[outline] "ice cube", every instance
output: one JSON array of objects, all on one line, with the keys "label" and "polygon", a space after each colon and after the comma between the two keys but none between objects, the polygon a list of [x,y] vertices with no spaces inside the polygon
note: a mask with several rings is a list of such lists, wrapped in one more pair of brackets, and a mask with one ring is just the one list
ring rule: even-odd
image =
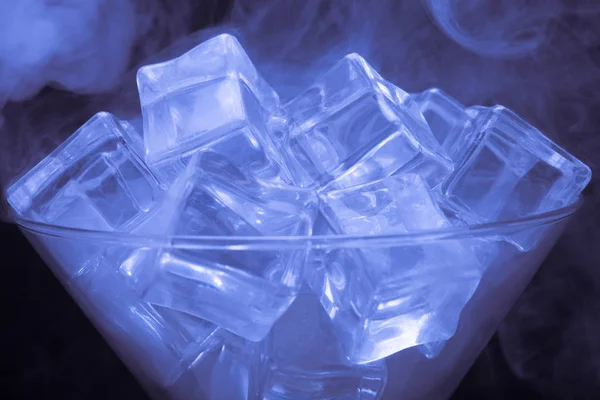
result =
[{"label": "ice cube", "polygon": [[413,100],[418,106],[419,110],[423,115],[436,139],[451,158],[459,149],[454,149],[467,124],[471,121],[471,117],[464,106],[441,90],[437,88],[433,88],[411,96]]},{"label": "ice cube", "polygon": [[281,157],[275,149],[269,128],[269,121],[272,114],[276,115],[279,101],[277,94],[260,76],[235,37],[227,34],[222,34],[202,43],[179,57],[162,63],[145,66],[139,69],[137,78],[143,117],[144,137],[147,162],[163,181],[170,184],[184,168],[192,153],[200,149],[209,149],[232,157],[239,167],[246,169],[264,179],[274,179],[289,182],[290,176]]},{"label": "ice cube", "polygon": [[[441,187],[441,191],[448,207],[468,223],[480,223],[518,219],[559,208],[575,201],[592,177],[590,168],[554,143],[535,128],[504,107],[497,106],[477,113],[470,132],[462,138],[462,142],[459,147],[464,150],[458,156],[459,161],[455,171]],[[516,235],[510,238],[521,250],[527,250],[536,244],[536,238],[531,235]]]},{"label": "ice cube", "polygon": [[384,360],[364,365],[352,364],[345,356],[342,348],[334,333],[332,324],[316,297],[311,293],[301,293],[275,325],[267,340],[268,367],[264,381],[263,393],[261,398],[265,400],[282,399],[379,399],[386,384],[388,371]]},{"label": "ice cube", "polygon": [[150,212],[157,206],[161,191],[155,179],[125,140],[124,133],[118,121],[108,113],[98,113],[87,122],[62,144],[9,188],[7,194],[8,200],[21,217],[51,224],[84,229],[101,230],[126,230]]},{"label": "ice cube", "polygon": [[[318,256],[323,261],[312,266],[318,269],[308,274],[311,287],[321,295],[321,301],[333,322],[337,334],[352,361],[362,363],[380,359],[407,348],[424,345],[421,349],[432,356],[431,351],[442,348],[435,343],[449,339],[455,332],[462,310],[473,294],[482,276],[483,268],[473,239],[457,240],[433,239],[426,236],[385,246],[364,244],[361,248],[331,249]],[[450,227],[450,224],[433,199],[428,184],[417,174],[407,174],[387,178],[357,187],[321,193],[322,213],[333,233],[349,234],[380,235],[409,233]]]},{"label": "ice cube", "polygon": [[[98,113],[7,190],[7,199],[20,217],[38,222],[74,228],[105,231],[128,231],[157,209],[163,193],[157,181],[133,149],[136,139],[123,130],[118,120],[108,113]],[[76,273],[89,260],[94,259],[93,255],[100,246],[90,243],[80,243],[74,247],[71,241],[65,241],[59,246],[51,249],[69,275]]]},{"label": "ice cube", "polygon": [[[213,324],[184,313],[153,306],[141,300],[126,281],[113,267],[119,260],[113,256],[124,252],[118,251],[112,253],[107,252],[95,271],[90,269],[70,282],[75,296],[96,326],[129,366],[135,371],[142,371],[147,379],[167,393],[185,393],[185,399],[195,392],[201,392],[201,398],[219,400],[224,398],[239,399],[253,398],[259,390],[258,384],[262,366],[261,345],[237,338]],[[136,262],[130,259],[142,257],[151,250],[138,249],[131,252],[126,263]]]},{"label": "ice cube", "polygon": [[429,186],[418,174],[406,174],[387,178],[351,188],[326,192],[319,195],[322,201],[321,210],[337,232],[348,234],[361,234],[365,235],[399,233],[427,229],[439,229],[449,227],[449,223],[431,196]]},{"label": "ice cube", "polygon": [[296,178],[302,185],[310,187],[326,186],[330,189],[351,187],[399,173],[412,172],[419,173],[433,186],[442,181],[453,169],[452,163],[437,142],[420,114],[406,104],[407,94],[383,79],[363,58],[356,54],[350,54],[345,57],[308,89],[284,106],[292,127],[281,140],[286,142],[288,162]]},{"label": "ice cube", "polygon": [[195,235],[214,238],[214,247],[185,250],[160,251],[153,262],[146,262],[128,272],[144,299],[151,303],[186,312],[213,322],[246,339],[258,341],[265,337],[272,325],[292,302],[301,283],[307,250],[303,248],[281,249],[275,246],[258,249],[246,249],[243,245],[227,247],[227,243],[218,241],[218,237],[279,236],[310,235],[317,206],[317,198],[313,191],[268,183],[242,172],[226,158],[211,152],[198,152],[186,170],[174,184],[165,203],[166,219],[159,212],[156,217],[169,235]]},{"label": "ice cube", "polygon": [[[219,345],[213,346],[209,350],[204,352],[192,363],[190,370],[195,378],[195,389],[193,398],[212,400],[230,399],[235,400],[249,400],[257,398],[260,392],[263,375],[266,368],[262,350],[264,344],[247,341],[221,329],[219,333],[221,337]],[[187,391],[185,399],[191,393]]]},{"label": "ice cube", "polygon": [[143,137],[142,133],[143,131],[141,114],[129,120],[118,120],[123,130],[126,134],[127,141],[130,145],[130,148],[143,160],[145,156],[145,151]]}]

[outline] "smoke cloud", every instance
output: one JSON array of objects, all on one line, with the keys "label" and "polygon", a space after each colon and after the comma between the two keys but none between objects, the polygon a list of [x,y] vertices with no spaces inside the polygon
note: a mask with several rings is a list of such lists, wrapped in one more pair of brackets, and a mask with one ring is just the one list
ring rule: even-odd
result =
[{"label": "smoke cloud", "polygon": [[102,92],[110,89],[126,69],[136,29],[134,7],[130,1],[111,0],[82,2],[70,1],[46,1],[27,0],[18,2],[4,1],[0,4],[0,95],[7,101],[18,101],[27,99],[38,93],[44,86],[53,83],[70,91],[88,93]]},{"label": "smoke cloud", "polygon": [[[140,109],[135,84],[135,69],[143,63],[162,60],[178,55],[210,36],[225,31],[236,34],[263,75],[276,89],[284,100],[292,97],[345,54],[354,51],[364,56],[384,77],[410,92],[438,86],[467,105],[505,104],[596,170],[600,152],[600,24],[600,3],[594,0],[482,0],[460,1],[452,0],[304,1],[237,0],[232,4],[215,1],[119,0],[56,0],[0,1],[0,106],[5,105],[0,118],[0,183],[5,187],[15,176],[34,165],[96,111],[106,110],[134,121]],[[576,375],[587,382],[579,386],[598,389],[600,378],[598,370],[600,327],[597,323],[599,275],[595,267],[599,264],[600,187],[597,172],[586,192],[585,205],[503,327],[501,336],[504,352],[515,373],[541,389],[561,386],[564,394]],[[551,331],[552,340],[542,340]]]},{"label": "smoke cloud", "polygon": [[[86,120],[99,110],[106,109],[117,112],[139,106],[136,94],[134,69],[142,62],[189,33],[222,19],[231,3],[217,0],[172,2],[168,0],[91,0],[83,2],[76,0],[26,0],[20,1],[0,0],[0,187],[4,189],[17,177],[36,164]],[[0,217],[6,220],[9,210],[3,195],[0,204]]]}]

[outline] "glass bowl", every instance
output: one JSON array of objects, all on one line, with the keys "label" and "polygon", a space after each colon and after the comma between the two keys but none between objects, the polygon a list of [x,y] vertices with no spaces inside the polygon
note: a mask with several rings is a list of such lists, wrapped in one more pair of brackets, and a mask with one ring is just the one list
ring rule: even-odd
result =
[{"label": "glass bowl", "polygon": [[[151,397],[158,399],[201,399],[217,393],[222,382],[215,381],[206,370],[206,362],[198,362],[198,353],[191,350],[189,344],[198,337],[194,330],[181,324],[183,334],[175,335],[164,326],[167,322],[154,314],[154,309],[137,294],[114,263],[99,261],[143,251],[166,250],[182,250],[200,252],[238,252],[239,257],[256,252],[305,252],[309,254],[340,249],[384,249],[405,250],[474,240],[484,244],[488,257],[480,283],[461,313],[455,333],[435,357],[427,358],[417,347],[408,348],[387,358],[388,380],[382,399],[444,399],[449,397],[492,336],[500,323],[529,282],[565,227],[570,218],[583,202],[581,198],[575,203],[554,211],[518,220],[460,228],[404,234],[365,236],[259,237],[204,237],[198,236],[170,237],[81,230],[44,224],[16,218],[16,223],[90,320],[139,381]],[[531,235],[536,237],[536,246],[528,251],[521,251],[504,238],[516,235]],[[260,387],[249,388],[246,380],[246,387],[231,391],[231,381],[227,397],[246,398],[249,391],[260,391]],[[248,373],[242,367],[235,371],[229,371],[230,377]],[[103,256],[90,257],[95,253]]]}]

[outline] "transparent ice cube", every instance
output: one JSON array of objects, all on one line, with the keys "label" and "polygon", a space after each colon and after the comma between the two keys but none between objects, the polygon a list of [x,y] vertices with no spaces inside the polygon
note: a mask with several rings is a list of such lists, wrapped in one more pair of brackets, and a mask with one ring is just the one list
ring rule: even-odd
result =
[{"label": "transparent ice cube", "polygon": [[68,139],[9,188],[7,194],[8,200],[21,217],[51,224],[84,229],[101,230],[126,230],[154,209],[158,205],[161,191],[155,179],[125,140],[124,133],[118,121],[108,113],[98,113],[82,126]]},{"label": "transparent ice cube", "polygon": [[[107,231],[129,231],[157,209],[163,194],[158,182],[132,148],[137,146],[136,139],[123,130],[118,120],[108,113],[97,113],[70,137],[10,187],[7,192],[7,199],[20,217],[49,224],[74,228]],[[63,268],[72,270],[67,274],[75,273],[90,260],[101,246],[90,243],[82,243],[76,247],[67,241],[59,248],[53,248],[53,252],[61,261]]]},{"label": "transparent ice cube", "polygon": [[[360,249],[335,249],[326,251],[319,255],[321,263],[312,263],[316,270],[307,275],[311,286],[321,297],[321,301],[333,322],[338,336],[352,361],[362,363],[377,360],[410,347],[419,346],[430,357],[442,348],[438,344],[452,337],[456,329],[462,310],[473,294],[482,276],[483,268],[477,252],[477,244],[472,240],[429,240],[425,237],[422,241],[410,242],[387,248],[370,247],[366,245]],[[428,184],[417,174],[407,174],[387,178],[364,185],[320,194],[323,215],[332,233],[351,234],[387,234],[437,230],[451,226],[433,199]]]},{"label": "transparent ice cube", "polygon": [[383,79],[363,58],[356,54],[350,54],[345,57],[308,89],[284,106],[291,125],[285,137],[288,161],[297,180],[304,186],[326,186],[330,189],[351,187],[398,173],[411,172],[419,173],[434,187],[449,174],[453,167],[451,162],[435,139],[421,115],[406,104],[407,94]]},{"label": "transparent ice cube", "polygon": [[[197,392],[203,399],[218,400],[225,398],[238,399],[254,398],[259,389],[259,376],[261,372],[261,345],[238,338],[213,324],[193,316],[180,312],[150,305],[139,298],[123,275],[118,273],[114,267],[119,261],[114,256],[123,252],[107,252],[96,270],[89,270],[70,282],[76,297],[80,297],[84,309],[114,348],[121,349],[123,359],[136,371],[140,370],[166,393],[186,393],[182,398],[190,398],[192,393]],[[146,250],[133,251],[131,257],[140,257]]]},{"label": "transparent ice cube", "polygon": [[[511,220],[525,217],[559,208],[574,202],[591,178],[591,169],[557,145],[532,126],[501,105],[485,110],[481,110],[476,114],[469,135],[464,135],[459,147],[464,150],[458,156],[459,161],[455,171],[441,187],[447,206],[468,223],[479,223]],[[516,235],[510,238],[521,250],[527,250],[536,244],[536,237]]]},{"label": "transparent ice cube", "polygon": [[146,160],[152,169],[156,171],[163,182],[171,183],[184,168],[193,152],[206,148],[229,155],[237,153],[240,157],[235,159],[239,167],[245,168],[262,178],[289,181],[289,174],[270,137],[269,124],[271,114],[276,113],[279,101],[277,94],[260,76],[235,37],[223,33],[203,43],[177,58],[157,64],[145,66],[139,69],[137,79],[142,110]]},{"label": "transparent ice cube", "polygon": [[[189,368],[195,379],[193,385],[195,389],[194,394],[191,398],[198,398],[212,400],[230,399],[235,400],[249,400],[258,398],[265,369],[265,360],[263,356],[263,343],[256,343],[242,339],[220,328],[218,339],[220,340],[196,358]],[[191,391],[187,391],[187,397]]]},{"label": "transparent ice cube", "polygon": [[[246,339],[258,341],[265,337],[272,325],[294,299],[301,282],[307,249],[245,249],[234,246],[230,249],[215,248],[160,251],[151,262],[144,262],[126,271],[144,298],[150,303],[186,312],[211,321]],[[301,236],[310,234],[317,205],[316,195],[310,190],[267,183],[244,173],[221,155],[209,152],[197,153],[186,170],[174,184],[165,203],[166,218],[160,213],[145,225],[155,224],[157,219],[169,235],[194,235],[215,237],[232,236]]]},{"label": "transparent ice cube", "polygon": [[404,233],[410,231],[429,229],[439,229],[451,226],[448,221],[430,195],[430,190],[428,184],[417,174],[406,174],[386,178],[351,188],[326,192],[319,195],[322,201],[321,210],[337,232],[348,234],[359,234],[370,235],[377,234]]},{"label": "transparent ice cube", "polygon": [[120,125],[126,134],[127,141],[130,145],[130,148],[143,160],[145,155],[145,151],[143,137],[142,133],[143,131],[141,114],[129,120],[119,120]]},{"label": "transparent ice cube", "polygon": [[465,130],[465,126],[471,121],[471,116],[466,112],[466,108],[455,99],[451,97],[441,90],[437,88],[433,88],[411,96],[413,100],[418,106],[420,112],[422,113],[438,143],[443,147],[447,154],[451,157],[459,150],[454,147]]},{"label": "transparent ice cube", "polygon": [[300,294],[291,306],[275,325],[267,340],[268,367],[264,381],[263,392],[261,398],[265,400],[282,399],[380,399],[387,380],[387,371],[385,360],[363,365],[352,364],[345,356],[341,344],[337,339],[331,322],[314,294],[308,292]]}]

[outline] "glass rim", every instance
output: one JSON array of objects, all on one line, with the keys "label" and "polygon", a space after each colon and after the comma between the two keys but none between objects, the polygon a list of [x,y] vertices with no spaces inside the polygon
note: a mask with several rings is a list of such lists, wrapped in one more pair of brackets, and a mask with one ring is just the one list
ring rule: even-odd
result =
[{"label": "glass rim", "polygon": [[313,248],[385,247],[420,244],[431,242],[487,236],[499,236],[498,229],[503,229],[502,234],[516,233],[525,229],[546,226],[567,219],[579,209],[583,203],[583,196],[580,195],[575,202],[557,209],[517,219],[459,227],[388,234],[360,235],[360,234],[297,236],[214,236],[184,235],[172,236],[156,234],[148,234],[92,230],[53,225],[18,217],[13,220],[20,229],[38,235],[88,242],[102,243],[109,245],[134,246],[144,248],[168,248],[210,250],[226,249],[233,250],[274,250],[309,246]]}]

